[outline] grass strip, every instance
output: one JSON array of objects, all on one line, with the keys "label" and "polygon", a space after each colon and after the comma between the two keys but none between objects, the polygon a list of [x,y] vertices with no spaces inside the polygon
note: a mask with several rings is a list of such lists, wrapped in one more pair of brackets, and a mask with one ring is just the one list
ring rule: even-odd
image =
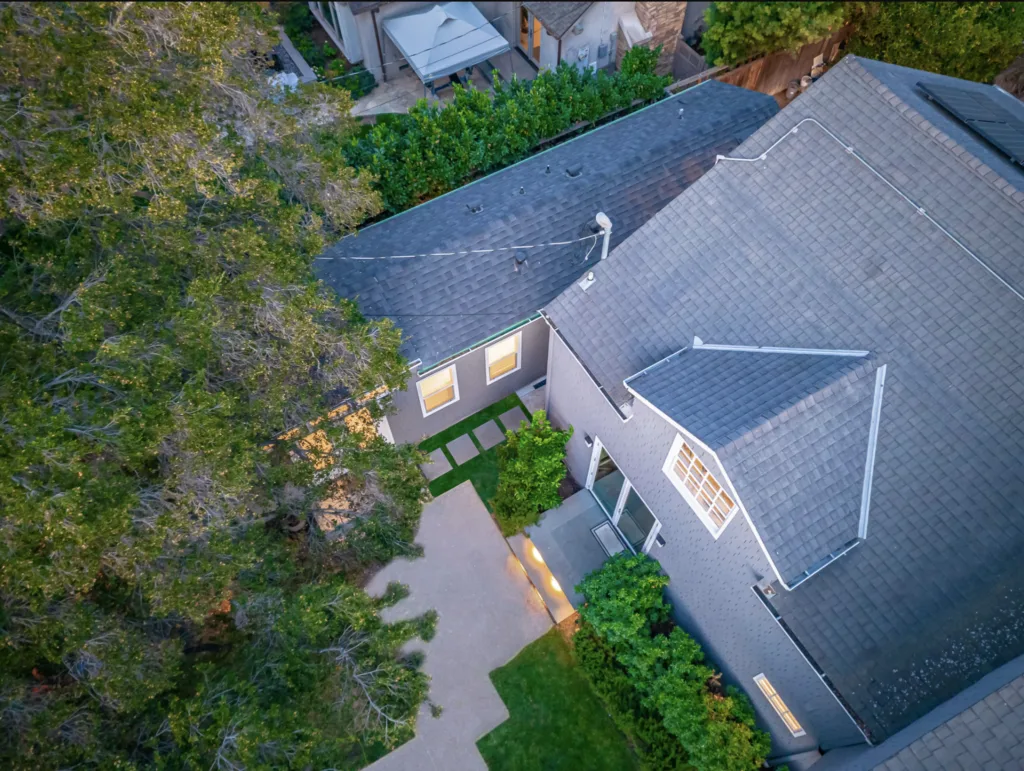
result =
[{"label": "grass strip", "polygon": [[511,715],[507,720],[476,743],[490,771],[579,771],[627,771],[640,768],[638,761],[581,671],[560,631],[556,627],[525,648],[508,664],[491,672],[489,676]]}]

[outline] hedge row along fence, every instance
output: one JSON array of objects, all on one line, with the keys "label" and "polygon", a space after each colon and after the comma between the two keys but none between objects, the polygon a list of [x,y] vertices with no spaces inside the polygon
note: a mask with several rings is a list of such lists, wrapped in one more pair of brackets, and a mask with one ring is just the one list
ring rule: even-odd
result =
[{"label": "hedge row along fence", "polygon": [[670,579],[661,573],[659,563],[644,555],[619,555],[607,561],[602,568],[588,575],[576,589],[587,599],[580,611],[581,627],[576,636],[577,659],[623,731],[633,738],[644,762],[652,768],[691,769],[698,771],[753,771],[762,767],[770,749],[770,735],[756,729],[754,710],[747,696],[734,687],[721,685],[721,675],[706,664],[700,646],[671,620],[671,606],[663,600],[663,592]]},{"label": "hedge row along fence", "polygon": [[454,101],[444,106],[433,106],[422,100],[405,116],[392,116],[379,122],[364,136],[354,139],[345,151],[348,162],[358,169],[372,172],[386,212],[396,213],[461,186],[479,176],[492,172],[528,157],[547,140],[663,97],[670,78],[653,74],[660,50],[635,47],[624,56],[619,73],[581,71],[564,63],[530,81],[515,80],[504,84],[495,79],[494,95],[472,89],[454,88]]}]

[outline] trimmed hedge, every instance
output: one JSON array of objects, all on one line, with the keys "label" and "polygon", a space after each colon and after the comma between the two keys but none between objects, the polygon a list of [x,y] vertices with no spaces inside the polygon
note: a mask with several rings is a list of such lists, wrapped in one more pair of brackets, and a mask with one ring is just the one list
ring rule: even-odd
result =
[{"label": "trimmed hedge", "polygon": [[[763,766],[770,749],[770,736],[756,728],[753,708],[745,694],[731,686],[721,687],[721,676],[705,663],[701,647],[671,620],[671,608],[662,597],[668,581],[657,562],[644,555],[619,554],[586,577],[575,589],[587,599],[579,614],[587,630],[602,642],[636,694],[631,700],[619,691],[625,686],[606,664],[598,668],[593,644],[584,635],[582,655],[593,661],[587,671],[600,672],[600,678],[592,681],[598,692],[616,693],[622,704],[628,704],[637,724],[648,726],[650,717],[659,715],[663,728],[678,740],[690,766],[697,771],[753,771]],[[662,737],[652,733],[652,746],[660,752],[668,751]],[[666,756],[675,763],[676,756],[670,753]],[[634,707],[637,701],[644,712]]]},{"label": "trimmed hedge", "polygon": [[596,633],[590,625],[583,623],[575,635],[573,641],[576,660],[617,726],[630,740],[643,768],[649,771],[690,771],[686,752],[678,738],[667,730],[660,715],[644,705],[641,697],[623,666],[616,661],[613,651]]},{"label": "trimmed hedge", "polygon": [[485,92],[454,86],[454,100],[445,106],[431,105],[422,99],[401,119],[378,123],[368,134],[349,143],[345,153],[352,166],[372,172],[387,212],[398,212],[461,186],[477,176],[511,165],[536,152],[537,145],[583,123],[593,123],[615,113],[633,108],[635,102],[650,102],[661,98],[671,78],[653,74],[660,50],[636,47],[627,52],[618,73],[583,71],[562,62],[556,71],[545,71],[532,81],[495,82],[493,98]]}]

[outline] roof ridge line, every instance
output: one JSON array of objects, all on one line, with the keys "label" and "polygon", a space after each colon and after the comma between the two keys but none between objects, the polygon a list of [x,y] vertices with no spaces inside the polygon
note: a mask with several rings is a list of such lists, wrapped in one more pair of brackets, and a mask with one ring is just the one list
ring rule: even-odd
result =
[{"label": "roof ridge line", "polygon": [[357,236],[360,232],[364,232],[425,206],[454,194],[492,177],[526,163],[570,144],[611,126],[640,114],[648,110],[690,93],[694,90],[709,83],[718,83],[719,81],[709,79],[638,109],[602,125],[597,126],[578,135],[526,157],[514,163],[495,170],[483,176],[468,182],[442,194],[366,226],[344,236],[331,244],[328,249],[345,239]]},{"label": "roof ridge line", "polygon": [[818,355],[857,358],[864,358],[870,355],[872,351],[864,350],[827,349],[798,348],[767,346],[750,346],[723,344],[712,344],[706,343],[700,338],[695,336],[691,346],[695,350],[710,350],[744,352],[793,354],[798,355]]},{"label": "roof ridge line", "polygon": [[[1024,200],[1017,200],[1016,196],[1024,196],[1024,189],[1004,177],[980,158],[932,123],[923,115],[902,99],[884,83],[861,65],[856,56],[851,54],[843,59],[850,61],[850,68],[890,107],[894,106],[892,99],[903,106],[903,110],[896,110],[900,118],[937,145],[957,162],[1008,199],[1024,212]],[[980,168],[974,168],[954,152],[954,147],[979,163],[988,172],[982,172]],[[995,176],[997,180],[1005,184],[1001,188],[996,182],[988,177],[988,173]],[[953,148],[949,147],[945,142],[952,142]],[[1007,188],[1013,191],[1007,193]],[[909,117],[908,113],[915,118]]]}]

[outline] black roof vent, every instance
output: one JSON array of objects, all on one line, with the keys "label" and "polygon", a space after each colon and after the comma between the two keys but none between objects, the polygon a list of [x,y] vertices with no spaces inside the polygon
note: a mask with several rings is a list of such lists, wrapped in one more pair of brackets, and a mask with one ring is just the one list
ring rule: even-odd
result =
[{"label": "black roof vent", "polygon": [[1012,162],[1024,166],[1024,121],[1011,113],[989,96],[970,89],[934,83],[917,82],[918,86],[930,100],[938,104],[972,131],[1009,157]]},{"label": "black roof vent", "polygon": [[483,206],[481,202],[476,202],[472,204],[467,204],[467,209],[473,214],[477,214],[483,211]]},{"label": "black roof vent", "polygon": [[579,164],[574,166],[566,168],[565,172],[568,177],[573,178],[580,177],[583,171],[582,164]]}]

